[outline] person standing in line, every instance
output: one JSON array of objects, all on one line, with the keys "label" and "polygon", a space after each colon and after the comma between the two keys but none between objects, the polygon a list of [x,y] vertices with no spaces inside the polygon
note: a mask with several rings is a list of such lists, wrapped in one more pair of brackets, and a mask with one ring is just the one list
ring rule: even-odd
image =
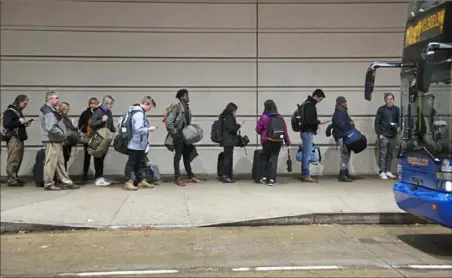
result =
[{"label": "person standing in line", "polygon": [[238,131],[241,127],[241,125],[237,124],[235,115],[236,115],[238,107],[235,103],[230,102],[221,114],[220,118],[222,121],[222,135],[223,139],[220,145],[224,147],[224,153],[223,168],[222,170],[223,176],[221,180],[224,183],[234,183],[232,170],[233,160],[233,156],[234,148],[237,143],[237,135]]},{"label": "person standing in line", "polygon": [[59,104],[60,98],[58,93],[54,91],[50,91],[46,93],[46,103],[41,107],[39,116],[41,125],[41,137],[45,147],[44,179],[44,190],[58,191],[62,189],[61,187],[56,186],[54,181],[55,173],[56,172],[59,179],[63,184],[64,189],[78,189],[80,186],[75,185],[69,177],[64,165],[63,147],[63,143],[66,139],[67,132],[62,120],[62,118],[57,109]]},{"label": "person standing in line", "polygon": [[125,190],[137,191],[139,187],[148,188],[154,188],[154,185],[148,182],[141,170],[142,164],[146,159],[146,150],[149,144],[148,139],[149,132],[152,132],[156,130],[156,126],[150,126],[148,121],[146,118],[146,113],[156,106],[156,103],[151,96],[147,96],[142,99],[141,104],[130,106],[128,111],[129,115],[133,113],[131,120],[132,130],[132,136],[128,144],[128,160],[125,167],[125,176],[127,180],[124,187]]},{"label": "person standing in line", "polygon": [[[78,123],[78,127],[80,131],[90,137],[92,136],[92,130],[93,129],[89,128],[90,120],[93,114],[94,108],[95,110],[98,106],[99,102],[97,98],[93,97],[89,99],[88,104],[88,108],[84,111],[81,114]],[[87,181],[88,179],[88,173],[90,165],[91,157],[91,156],[88,152],[88,145],[86,142],[84,145],[84,153],[83,176],[83,181]]]},{"label": "person standing in line", "polygon": [[196,157],[197,153],[193,145],[187,145],[184,141],[182,130],[191,123],[192,115],[189,105],[190,99],[188,90],[184,89],[181,89],[177,92],[176,97],[179,101],[172,109],[169,113],[165,123],[168,134],[164,144],[174,146],[174,156],[173,163],[174,168],[175,184],[179,186],[185,186],[185,182],[182,181],[180,171],[180,161],[182,156],[185,169],[188,175],[188,182],[195,183],[200,183],[200,180],[195,177],[190,164],[193,157]]},{"label": "person standing in line", "polygon": [[32,121],[26,121],[23,114],[23,110],[28,106],[29,98],[25,95],[18,95],[15,99],[13,104],[9,105],[5,112],[4,110],[3,117],[4,138],[6,141],[8,154],[7,159],[6,171],[7,175],[7,182],[8,186],[22,186],[25,184],[18,178],[18,173],[23,160],[24,150],[24,143],[28,138],[26,129],[31,125]]},{"label": "person standing in line", "polygon": [[303,104],[304,109],[302,117],[304,122],[304,124],[301,129],[300,135],[302,142],[302,170],[302,182],[318,182],[318,179],[312,177],[310,173],[310,156],[312,152],[313,144],[313,137],[317,134],[318,126],[326,123],[327,121],[318,119],[317,110],[316,105],[320,103],[325,97],[324,92],[320,89],[316,89],[306,100]]},{"label": "person standing in line", "polygon": [[[265,164],[263,168],[265,173],[263,177],[260,181],[261,184],[268,184],[268,186],[273,186],[276,182],[278,157],[282,146],[283,140],[287,146],[290,146],[290,139],[288,133],[286,124],[283,116],[279,115],[275,102],[271,99],[264,102],[264,111],[258,121],[256,127],[256,131],[260,136],[261,143],[263,147],[263,151],[265,158]],[[271,133],[276,134],[280,134],[278,139],[270,138],[269,132]]]},{"label": "person standing in line", "polygon": [[339,96],[336,100],[335,112],[334,112],[332,120],[333,130],[333,136],[338,144],[340,148],[341,159],[340,160],[340,172],[338,177],[338,181],[343,182],[352,182],[355,178],[349,174],[348,166],[351,156],[351,150],[344,143],[344,133],[354,128],[354,123],[349,116],[348,111],[347,101],[344,96]]},{"label": "person standing in line", "polygon": [[69,159],[70,159],[72,151],[72,147],[77,145],[78,141],[73,139],[75,138],[69,135],[72,133],[78,133],[78,128],[76,128],[72,122],[68,117],[70,109],[70,105],[66,102],[61,102],[58,108],[58,111],[62,117],[62,121],[67,131],[67,134],[65,142],[63,144],[63,154],[65,167],[66,171],[68,171],[68,167],[67,167]]},{"label": "person standing in line", "polygon": [[[114,98],[109,95],[105,95],[102,100],[102,104],[93,110],[93,114],[90,120],[92,122],[88,125],[88,129],[92,128],[93,135],[100,129],[105,127],[109,129],[113,133],[117,132],[116,131],[114,124],[112,112],[112,108],[114,104]],[[94,157],[95,177],[95,185],[103,187],[111,185],[111,183],[104,178],[104,161],[108,151],[100,158]]]},{"label": "person standing in line", "polygon": [[400,112],[400,108],[394,105],[395,99],[393,93],[387,93],[384,97],[385,105],[381,106],[377,111],[375,119],[375,131],[378,137],[380,150],[379,165],[379,177],[385,180],[389,178],[393,179],[397,177],[390,171],[393,157],[393,152],[395,147],[397,135],[401,125]]}]

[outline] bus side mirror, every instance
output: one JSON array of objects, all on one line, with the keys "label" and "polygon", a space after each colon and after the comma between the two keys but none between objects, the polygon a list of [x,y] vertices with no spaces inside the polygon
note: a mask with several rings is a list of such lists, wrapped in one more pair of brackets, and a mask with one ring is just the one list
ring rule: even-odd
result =
[{"label": "bus side mirror", "polygon": [[433,65],[434,53],[433,51],[429,51],[424,54],[420,61],[418,65],[416,79],[416,88],[417,92],[428,92],[432,77],[433,71]]},{"label": "bus side mirror", "polygon": [[372,67],[369,67],[367,70],[366,74],[365,83],[365,99],[369,101],[371,101],[374,88],[376,71],[376,68]]}]

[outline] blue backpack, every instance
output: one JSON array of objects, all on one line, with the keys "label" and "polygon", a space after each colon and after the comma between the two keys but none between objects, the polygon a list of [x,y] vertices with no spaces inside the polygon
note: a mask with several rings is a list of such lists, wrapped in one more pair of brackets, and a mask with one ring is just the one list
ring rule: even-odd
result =
[{"label": "blue backpack", "polygon": [[[319,147],[313,143],[312,154],[311,152],[310,158],[309,160],[312,165],[318,165],[321,161],[321,155]],[[300,144],[299,149],[296,155],[296,159],[298,162],[302,162],[303,153],[302,150],[302,144],[301,146]]]},{"label": "blue backpack", "polygon": [[344,132],[344,136],[343,139],[345,145],[351,145],[360,140],[361,140],[362,136],[361,132],[359,131],[355,128],[349,130]]}]

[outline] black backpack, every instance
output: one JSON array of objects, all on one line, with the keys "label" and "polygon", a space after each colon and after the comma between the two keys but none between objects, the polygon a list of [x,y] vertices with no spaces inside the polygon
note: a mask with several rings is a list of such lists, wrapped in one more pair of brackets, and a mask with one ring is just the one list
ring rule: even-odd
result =
[{"label": "black backpack", "polygon": [[305,101],[302,105],[297,104],[297,108],[294,112],[291,118],[291,122],[292,130],[296,132],[301,132],[305,124],[305,122],[303,118],[304,116],[304,105],[309,101]]},{"label": "black backpack", "polygon": [[219,118],[219,119],[215,121],[214,122],[211,127],[211,141],[215,143],[221,143],[223,140],[223,122],[224,118],[220,117]]},{"label": "black backpack", "polygon": [[[128,155],[128,144],[132,137],[132,120],[133,116],[136,112],[140,112],[137,110],[133,110],[133,111],[126,113],[122,118],[119,128],[117,136],[114,138],[113,145],[114,149],[118,152],[122,154]],[[144,112],[143,115],[143,120],[146,121],[146,116]]]},{"label": "black backpack", "polygon": [[274,142],[282,142],[284,138],[284,121],[280,115],[271,115],[273,116],[269,116],[269,121],[267,129],[267,136],[269,141]]}]

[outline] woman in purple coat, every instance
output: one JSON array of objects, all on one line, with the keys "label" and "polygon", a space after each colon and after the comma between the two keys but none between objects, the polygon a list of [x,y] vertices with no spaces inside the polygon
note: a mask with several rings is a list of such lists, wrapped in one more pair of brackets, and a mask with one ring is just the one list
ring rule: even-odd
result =
[{"label": "woman in purple coat", "polygon": [[264,104],[264,111],[258,121],[256,128],[256,132],[260,135],[260,139],[263,149],[265,159],[264,163],[264,176],[259,182],[270,186],[274,185],[276,181],[278,156],[283,142],[288,146],[290,145],[290,139],[288,133],[286,124],[283,116],[279,115],[275,102],[272,100],[267,100]]}]

